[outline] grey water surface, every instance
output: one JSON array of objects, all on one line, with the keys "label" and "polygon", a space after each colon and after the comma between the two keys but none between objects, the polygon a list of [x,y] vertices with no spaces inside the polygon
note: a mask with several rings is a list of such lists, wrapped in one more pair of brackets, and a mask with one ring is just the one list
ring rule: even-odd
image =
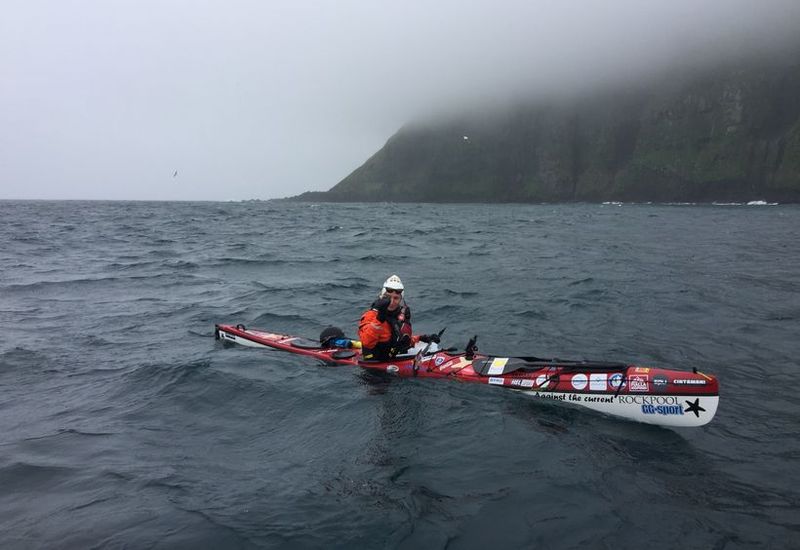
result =
[{"label": "grey water surface", "polygon": [[[1,548],[718,548],[800,548],[800,367],[800,206],[587,205],[502,205],[77,202],[0,202],[0,542]],[[392,272],[404,279],[416,333],[445,330],[444,344],[462,347],[475,334],[483,352],[611,360],[713,373],[722,381],[718,416],[704,429],[669,429],[636,424],[490,387],[445,380],[385,378],[350,367],[324,367],[307,358],[268,350],[224,346],[213,338],[214,323],[236,323],[311,337],[331,323],[354,335],[358,318]]]}]

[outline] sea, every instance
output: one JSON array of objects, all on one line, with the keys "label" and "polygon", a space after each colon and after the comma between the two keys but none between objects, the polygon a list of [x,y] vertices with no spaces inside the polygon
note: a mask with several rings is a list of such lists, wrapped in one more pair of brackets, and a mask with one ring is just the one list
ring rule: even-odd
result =
[{"label": "sea", "polygon": [[[319,204],[272,201],[211,202],[0,201],[0,549],[227,549],[284,548],[410,549],[563,548],[727,549],[800,548],[800,205],[573,204],[555,205],[420,204]],[[314,338],[330,324],[354,337],[359,318],[392,273],[402,278],[416,333],[443,332],[443,345],[462,348],[475,335],[482,353],[604,360],[709,373],[720,378],[720,405],[714,421],[701,428],[667,428],[631,422],[493,387],[441,379],[398,379],[272,350],[225,346],[214,338],[215,323],[237,324]]]}]

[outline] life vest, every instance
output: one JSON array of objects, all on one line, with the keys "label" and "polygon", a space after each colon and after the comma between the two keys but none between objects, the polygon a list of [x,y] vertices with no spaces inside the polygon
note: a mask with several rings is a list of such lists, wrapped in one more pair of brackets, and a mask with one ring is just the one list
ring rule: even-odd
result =
[{"label": "life vest", "polygon": [[406,335],[411,339],[413,337],[413,333],[411,323],[411,310],[407,305],[403,304],[397,311],[397,315],[394,318],[393,328],[398,340],[403,336]]}]

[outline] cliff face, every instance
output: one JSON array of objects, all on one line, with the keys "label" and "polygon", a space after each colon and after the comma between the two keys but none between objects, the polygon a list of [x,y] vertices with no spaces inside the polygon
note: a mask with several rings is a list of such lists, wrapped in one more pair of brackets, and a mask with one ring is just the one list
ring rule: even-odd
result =
[{"label": "cliff face", "polygon": [[534,202],[620,200],[624,201],[691,202],[766,200],[784,202],[800,202],[800,62],[781,59],[747,66],[729,66],[656,82],[631,90],[565,101],[523,106],[496,115],[474,115],[436,125],[409,125],[390,138],[384,147],[327,193],[306,193],[300,199],[341,201]]}]

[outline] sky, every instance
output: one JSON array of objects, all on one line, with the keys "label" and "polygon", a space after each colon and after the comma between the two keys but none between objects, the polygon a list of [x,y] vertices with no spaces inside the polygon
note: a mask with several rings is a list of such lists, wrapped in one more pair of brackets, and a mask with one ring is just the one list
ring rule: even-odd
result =
[{"label": "sky", "polygon": [[800,33],[800,0],[315,0],[43,0],[3,0],[0,21],[0,199],[197,200],[238,200],[279,198],[332,187],[375,153],[404,124],[461,108],[472,109],[517,98],[578,90],[639,77],[675,61],[764,47]]}]

